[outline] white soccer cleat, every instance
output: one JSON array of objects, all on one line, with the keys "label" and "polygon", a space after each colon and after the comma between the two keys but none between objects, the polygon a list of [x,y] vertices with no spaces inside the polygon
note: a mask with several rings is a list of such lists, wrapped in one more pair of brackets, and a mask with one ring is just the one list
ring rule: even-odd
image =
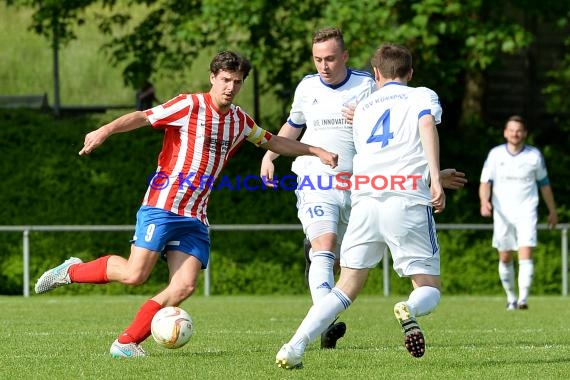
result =
[{"label": "white soccer cleat", "polygon": [[70,284],[71,282],[68,271],[70,266],[74,264],[78,264],[83,262],[80,258],[71,257],[58,266],[47,271],[43,273],[41,277],[38,280],[35,285],[35,292],[39,294],[47,292],[52,290],[62,285]]},{"label": "white soccer cleat", "polygon": [[279,368],[288,369],[290,370],[303,368],[302,359],[302,355],[297,354],[291,345],[287,343],[283,345],[276,355],[276,363]]},{"label": "white soccer cleat", "polygon": [[512,311],[517,309],[517,302],[509,302],[506,307],[507,311]]},{"label": "white soccer cleat", "polygon": [[424,355],[425,351],[425,341],[422,330],[410,312],[406,303],[404,302],[399,302],[394,307],[394,313],[401,326],[404,333],[404,345],[410,354],[415,357],[420,357]]},{"label": "white soccer cleat", "polygon": [[115,358],[125,357],[126,358],[141,357],[145,357],[146,353],[140,345],[135,343],[131,343],[125,344],[119,343],[117,338],[111,346],[110,351],[111,356]]}]

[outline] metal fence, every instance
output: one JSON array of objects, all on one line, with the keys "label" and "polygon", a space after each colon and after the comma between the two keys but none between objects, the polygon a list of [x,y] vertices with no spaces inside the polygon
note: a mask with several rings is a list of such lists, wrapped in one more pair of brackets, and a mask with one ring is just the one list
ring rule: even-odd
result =
[{"label": "metal fence", "polygon": [[[30,287],[29,262],[30,262],[30,232],[105,232],[134,231],[134,225],[47,225],[43,226],[37,225],[35,226],[0,226],[0,232],[18,232],[22,233],[23,243],[23,297],[29,297]],[[210,226],[210,231],[286,231],[284,230],[292,231],[301,230],[301,226],[297,224],[292,225],[288,224],[249,224],[245,225],[233,224],[226,225],[214,225]],[[568,296],[568,231],[570,224],[560,224],[555,227],[561,234],[561,252],[562,296]],[[437,230],[492,230],[492,224],[437,224]],[[389,295],[390,290],[389,259],[389,254],[382,260],[383,272],[383,283],[384,295]],[[210,268],[208,267],[205,271],[204,295],[209,297],[211,284],[210,279]],[[538,224],[538,230],[547,230],[548,226],[545,224]]]}]

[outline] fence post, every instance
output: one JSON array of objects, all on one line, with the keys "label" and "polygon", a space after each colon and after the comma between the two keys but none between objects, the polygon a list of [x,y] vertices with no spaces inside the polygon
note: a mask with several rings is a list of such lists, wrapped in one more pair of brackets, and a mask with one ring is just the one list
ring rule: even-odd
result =
[{"label": "fence post", "polygon": [[391,257],[387,249],[385,249],[382,261],[383,263],[383,292],[384,296],[389,296],[390,292],[390,261]]},{"label": "fence post", "polygon": [[[212,259],[212,252],[210,248],[210,255],[208,264],[205,270],[204,277],[204,296],[210,296],[210,288],[211,284],[210,279],[211,281],[210,274],[210,270]],[[208,227],[208,234],[210,241],[210,245],[211,243],[211,227]]]},{"label": "fence post", "polygon": [[210,255],[209,262],[205,270],[204,283],[204,296],[210,296],[210,283],[211,285],[210,278],[210,268],[212,260],[212,255],[210,251]]},{"label": "fence post", "polygon": [[29,248],[29,229],[24,229],[23,234],[23,293],[24,297],[29,297],[29,286],[30,288],[29,279],[29,259],[30,255]]},{"label": "fence post", "polygon": [[561,232],[561,242],[562,250],[561,248],[562,260],[562,296],[568,296],[568,228],[563,228]]}]

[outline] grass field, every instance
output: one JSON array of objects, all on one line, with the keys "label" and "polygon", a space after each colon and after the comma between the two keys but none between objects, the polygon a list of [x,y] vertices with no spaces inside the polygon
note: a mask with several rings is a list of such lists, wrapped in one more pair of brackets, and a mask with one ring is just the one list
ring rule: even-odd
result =
[{"label": "grass field", "polygon": [[570,298],[556,297],[531,297],[529,311],[506,312],[503,297],[444,297],[436,312],[420,319],[427,341],[427,352],[421,360],[411,357],[402,345],[402,334],[391,311],[393,304],[400,298],[364,296],[341,316],[348,326],[347,335],[339,343],[336,350],[319,350],[317,342],[309,346],[304,359],[305,369],[286,372],[273,364],[276,351],[292,334],[309,306],[310,296],[235,296],[195,297],[182,305],[192,315],[195,326],[195,335],[187,346],[177,350],[168,350],[157,346],[150,337],[143,345],[149,357],[137,359],[112,359],[108,353],[110,344],[128,323],[145,298],[140,296],[49,296],[15,297],[0,297],[0,379],[58,379],[71,378],[94,379],[374,379],[402,378],[415,379],[568,379],[570,364],[570,329],[566,321],[570,308]]}]

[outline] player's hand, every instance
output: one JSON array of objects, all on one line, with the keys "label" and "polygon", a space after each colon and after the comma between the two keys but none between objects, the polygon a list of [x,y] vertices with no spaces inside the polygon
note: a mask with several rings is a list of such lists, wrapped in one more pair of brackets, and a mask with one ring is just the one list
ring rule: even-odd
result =
[{"label": "player's hand", "polygon": [[456,169],[445,169],[440,171],[440,180],[443,188],[456,190],[457,189],[463,188],[468,181],[465,177],[465,173],[457,171]]},{"label": "player's hand", "polygon": [[103,127],[98,129],[87,134],[84,141],[84,147],[80,150],[79,155],[85,155],[90,153],[99,146],[107,139],[108,135],[105,131]]},{"label": "player's hand", "polygon": [[332,168],[336,168],[338,165],[338,156],[336,153],[332,153],[327,151],[323,149],[320,149],[320,154],[319,152],[318,156],[323,164],[330,166]]},{"label": "player's hand", "polygon": [[492,210],[493,208],[491,202],[487,201],[485,201],[481,203],[480,210],[480,214],[484,217],[491,217],[492,215]]},{"label": "player's hand", "polygon": [[556,212],[552,212],[554,213],[549,213],[548,218],[548,225],[549,229],[554,229],[555,227],[558,223],[558,217]]},{"label": "player's hand", "polygon": [[348,105],[344,105],[341,112],[342,112],[342,115],[350,125],[351,124],[353,123],[354,113],[356,106],[355,104],[346,104]]},{"label": "player's hand", "polygon": [[269,159],[264,157],[262,160],[260,172],[260,177],[265,185],[270,188],[274,188],[276,184],[275,183],[273,179],[274,177],[274,166],[273,161]]},{"label": "player's hand", "polygon": [[431,197],[432,195],[431,203],[435,213],[440,213],[445,209],[446,203],[446,199],[445,194],[441,185],[439,184],[435,184],[430,187]]}]

